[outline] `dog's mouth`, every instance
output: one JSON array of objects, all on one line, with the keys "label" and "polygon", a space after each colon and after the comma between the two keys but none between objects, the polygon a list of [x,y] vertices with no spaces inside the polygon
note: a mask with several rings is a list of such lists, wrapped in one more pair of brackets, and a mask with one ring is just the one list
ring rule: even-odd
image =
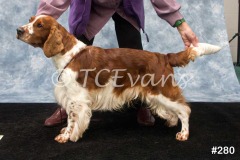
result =
[{"label": "dog's mouth", "polygon": [[25,40],[24,42],[30,45],[35,48],[38,47],[42,46],[40,44],[40,43],[27,42]]},{"label": "dog's mouth", "polygon": [[24,38],[20,35],[17,34],[16,37],[17,39],[22,41],[36,48],[36,47],[40,47],[41,46],[40,43],[37,43],[29,42],[26,40],[24,39],[26,38]]},{"label": "dog's mouth", "polygon": [[[30,45],[35,48],[40,47],[40,44],[36,43],[29,43],[23,40],[22,41]],[[20,38],[19,40],[21,40]]]},{"label": "dog's mouth", "polygon": [[38,43],[30,43],[31,46],[35,47],[35,48],[40,46],[40,44]]},{"label": "dog's mouth", "polygon": [[17,34],[16,37],[17,39],[21,40],[21,36]]},{"label": "dog's mouth", "polygon": [[23,35],[16,34],[16,37],[17,39],[27,43],[25,40],[27,38],[22,34]]}]

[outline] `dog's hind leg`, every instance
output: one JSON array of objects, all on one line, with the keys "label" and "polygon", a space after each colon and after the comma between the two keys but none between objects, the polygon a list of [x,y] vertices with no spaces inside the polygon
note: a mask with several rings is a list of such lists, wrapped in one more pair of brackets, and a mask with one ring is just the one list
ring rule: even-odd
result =
[{"label": "dog's hind leg", "polygon": [[167,121],[166,122],[165,125],[169,127],[172,127],[177,126],[178,122],[178,116],[176,114],[169,111],[168,114],[169,114],[169,118],[165,120]]},{"label": "dog's hind leg", "polygon": [[69,139],[74,142],[76,142],[83,134],[87,128],[88,128],[91,116],[92,115],[91,110],[86,104],[78,102],[70,102],[67,107],[68,119],[68,123],[67,127],[62,129],[61,132],[61,133],[54,139],[60,143],[64,143],[68,141]]},{"label": "dog's hind leg", "polygon": [[160,103],[154,104],[154,105],[150,103],[151,104],[147,104],[151,107],[150,108],[154,115],[155,114],[159,116],[159,117],[165,120],[166,120],[166,121],[165,125],[169,127],[173,127],[177,125],[178,121],[178,116],[174,113],[169,110],[167,110],[167,108],[161,104]]},{"label": "dog's hind leg", "polygon": [[[188,139],[189,135],[189,118],[191,110],[190,109],[188,105],[184,102],[173,101],[166,97],[160,94],[158,95],[152,95],[147,98],[149,102],[152,102],[149,104],[154,104],[155,107],[150,107],[153,108],[155,110],[154,112],[164,119],[167,119],[167,124],[168,122],[170,126],[178,124],[177,123],[177,118],[178,117],[180,120],[182,124],[182,126],[181,131],[176,134],[176,139],[180,141],[184,141]],[[168,111],[172,114],[167,114],[168,112]],[[175,118],[174,115],[178,115]]]}]

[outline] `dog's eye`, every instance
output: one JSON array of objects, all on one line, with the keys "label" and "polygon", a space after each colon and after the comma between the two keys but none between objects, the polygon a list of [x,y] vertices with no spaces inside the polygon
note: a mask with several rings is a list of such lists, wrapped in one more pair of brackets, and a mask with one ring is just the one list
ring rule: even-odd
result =
[{"label": "dog's eye", "polygon": [[40,23],[38,23],[37,26],[38,28],[42,28],[44,26]]}]

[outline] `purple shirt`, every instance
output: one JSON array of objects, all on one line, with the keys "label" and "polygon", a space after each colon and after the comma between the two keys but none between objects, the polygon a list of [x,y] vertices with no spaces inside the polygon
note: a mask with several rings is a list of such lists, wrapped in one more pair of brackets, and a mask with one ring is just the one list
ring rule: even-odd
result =
[{"label": "purple shirt", "polygon": [[[134,26],[138,29],[144,29],[144,17],[143,0],[90,0],[40,0],[40,2],[36,16],[37,15],[50,15],[57,19],[70,6],[69,23],[70,32],[75,35],[84,34],[89,40],[95,36],[102,28],[112,16],[116,12],[122,17],[128,21]],[[173,26],[177,20],[178,20],[184,17],[179,13],[180,5],[174,0],[151,0],[154,8],[159,17],[167,21],[169,24]]]},{"label": "purple shirt", "polygon": [[88,40],[92,39],[102,28],[109,20],[116,11],[121,17],[125,19],[132,24],[135,28],[139,30],[140,29],[139,26],[134,18],[125,14],[123,7],[122,3],[121,5],[122,0],[116,0],[112,1],[106,0],[101,0],[101,4],[99,1],[100,0],[92,0],[92,8],[90,14],[89,20],[84,33],[83,33]]}]

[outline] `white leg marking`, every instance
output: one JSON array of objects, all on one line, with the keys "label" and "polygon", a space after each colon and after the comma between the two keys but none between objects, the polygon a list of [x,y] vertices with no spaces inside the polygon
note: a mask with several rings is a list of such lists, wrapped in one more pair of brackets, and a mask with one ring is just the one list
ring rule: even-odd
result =
[{"label": "white leg marking", "polygon": [[88,128],[91,116],[92,115],[91,110],[86,104],[77,102],[69,102],[71,103],[67,106],[68,110],[67,109],[68,117],[68,123],[67,127],[63,128],[58,136],[54,139],[60,143],[66,143],[69,139],[74,142],[75,142],[80,138],[81,138],[86,129]]},{"label": "white leg marking", "polygon": [[159,116],[165,119],[167,119],[167,123],[169,123],[169,126],[173,126],[177,124],[177,116],[180,120],[182,124],[182,128],[181,131],[176,134],[176,139],[180,141],[184,141],[188,139],[189,133],[189,116],[191,111],[188,105],[186,104],[180,104],[182,103],[172,101],[169,99],[160,94],[161,95],[153,96],[149,96],[147,97],[147,101],[150,105],[150,108],[156,112]]}]

